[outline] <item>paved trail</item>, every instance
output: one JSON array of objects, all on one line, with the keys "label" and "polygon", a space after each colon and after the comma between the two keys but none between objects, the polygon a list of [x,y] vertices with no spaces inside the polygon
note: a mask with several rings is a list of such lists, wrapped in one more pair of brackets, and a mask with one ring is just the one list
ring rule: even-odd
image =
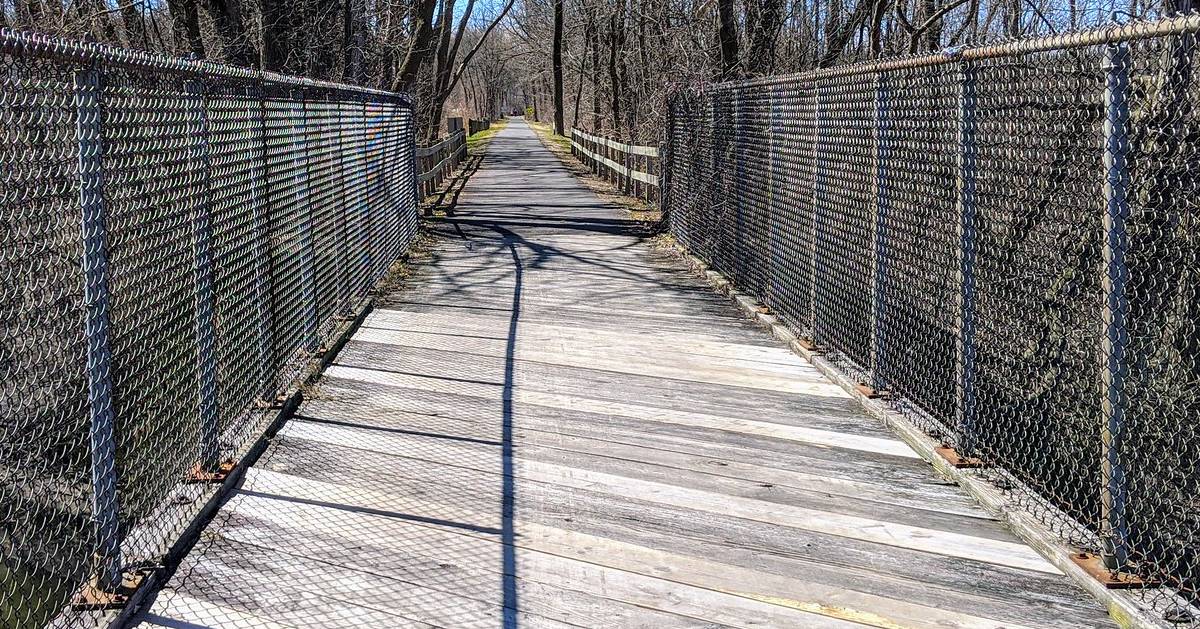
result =
[{"label": "paved trail", "polygon": [[750,322],[667,252],[655,249],[629,220],[576,181],[524,123],[514,119],[496,138],[452,218],[438,223],[441,241],[405,291],[384,296],[292,421],[288,422],[142,621],[147,627],[654,627],[1106,627],[1108,618],[1091,600],[872,419],[837,387]]}]

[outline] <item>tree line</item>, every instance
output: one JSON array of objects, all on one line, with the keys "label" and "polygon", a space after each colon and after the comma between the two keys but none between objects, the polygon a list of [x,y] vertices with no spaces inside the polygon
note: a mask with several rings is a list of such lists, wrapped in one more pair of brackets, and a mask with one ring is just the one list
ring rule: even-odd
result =
[{"label": "tree line", "polygon": [[672,89],[720,81],[797,72],[869,59],[914,54],[1023,37],[1062,33],[1135,17],[1153,18],[1192,10],[1192,0],[523,0],[508,23],[509,37],[493,44],[506,46],[534,61],[521,67],[510,90],[542,120],[566,119],[555,126],[578,127],[627,139],[654,141],[663,128],[665,95]]},{"label": "tree line", "polygon": [[425,136],[435,135],[447,98],[461,87],[466,72],[490,33],[505,19],[517,0],[0,0],[0,26],[60,35],[131,48],[199,58],[313,78],[412,93],[419,103],[419,119]]},{"label": "tree line", "polygon": [[1191,10],[1193,0],[0,0],[0,25],[78,37],[126,47],[183,55],[316,78],[413,93],[419,104],[418,117],[424,138],[435,137],[448,108],[456,115],[491,117],[528,110],[539,120],[552,121],[560,134],[575,126],[627,139],[651,141],[662,129],[667,91],[711,82],[807,70],[866,59],[925,52],[1004,39],[1063,32],[1131,16],[1151,17]]}]

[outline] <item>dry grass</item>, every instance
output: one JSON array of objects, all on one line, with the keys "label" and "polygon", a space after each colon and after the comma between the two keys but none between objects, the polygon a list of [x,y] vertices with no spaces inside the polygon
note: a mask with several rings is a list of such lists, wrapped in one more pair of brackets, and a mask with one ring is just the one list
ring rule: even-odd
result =
[{"label": "dry grass", "polygon": [[490,128],[476,133],[467,137],[467,147],[469,155],[480,155],[486,152],[486,149],[493,137],[505,128],[507,124],[506,118],[491,122]]}]

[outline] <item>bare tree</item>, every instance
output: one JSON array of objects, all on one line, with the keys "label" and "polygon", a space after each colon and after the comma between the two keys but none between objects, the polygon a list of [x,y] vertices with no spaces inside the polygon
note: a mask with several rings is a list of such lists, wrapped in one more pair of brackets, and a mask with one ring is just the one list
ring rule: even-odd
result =
[{"label": "bare tree", "polygon": [[554,132],[559,135],[564,135],[563,71],[563,8],[564,0],[554,0],[554,6],[552,56],[554,91],[553,101],[554,113]]},{"label": "bare tree", "polygon": [[174,50],[175,54],[186,54],[190,53],[202,58],[205,56],[205,49],[201,33],[196,0],[169,0],[169,8],[175,45]]},{"label": "bare tree", "polygon": [[721,78],[727,80],[737,77],[740,73],[740,63],[738,51],[738,36],[737,31],[734,0],[717,0],[719,23],[718,37],[720,48],[721,70]]},{"label": "bare tree", "polygon": [[343,65],[342,80],[352,84],[364,84],[365,76],[364,57],[367,44],[366,19],[366,11],[365,0],[343,0],[344,13],[343,18]]},{"label": "bare tree", "polygon": [[[204,6],[207,14],[214,26],[214,34],[219,46],[223,60],[238,65],[248,66],[257,65],[257,52],[251,40],[244,23],[242,0],[204,0]],[[264,0],[269,3],[273,0]]]},{"label": "bare tree", "polygon": [[438,5],[437,0],[417,0],[410,14],[410,21],[416,25],[414,35],[392,86],[392,90],[411,90],[414,86],[421,67],[435,54],[432,44],[435,31],[433,21],[434,13]]}]

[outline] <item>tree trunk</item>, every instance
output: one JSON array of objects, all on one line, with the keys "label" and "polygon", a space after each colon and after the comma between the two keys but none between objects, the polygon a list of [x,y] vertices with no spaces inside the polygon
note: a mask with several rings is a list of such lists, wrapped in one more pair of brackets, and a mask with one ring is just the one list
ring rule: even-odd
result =
[{"label": "tree trunk", "polygon": [[15,14],[15,25],[20,28],[31,29],[40,28],[44,30],[49,30],[44,23],[45,17],[44,7],[41,0],[15,0],[14,12]]},{"label": "tree trunk", "polygon": [[[939,50],[940,48],[943,20],[937,19],[934,23],[929,25],[925,32],[924,39],[925,50],[931,52]],[[937,12],[938,8],[936,0],[922,0],[923,11],[922,20],[928,20]]]},{"label": "tree trunk", "polygon": [[718,0],[719,38],[722,70],[721,75],[722,80],[730,80],[736,78],[739,74],[738,34],[736,24],[736,9],[734,0]]},{"label": "tree trunk", "polygon": [[221,58],[228,63],[247,67],[257,65],[257,51],[246,32],[240,0],[205,0],[204,9],[214,25],[214,31],[221,50]]},{"label": "tree trunk", "polygon": [[[87,32],[96,41],[117,45],[121,44],[115,26],[110,18],[109,12],[104,0],[78,0],[74,6],[79,22]],[[46,25],[38,25],[39,29],[44,29]]]},{"label": "tree trunk", "polygon": [[415,28],[411,43],[392,86],[393,91],[411,91],[414,86],[422,65],[431,58],[435,51],[432,45],[434,33],[433,15],[437,4],[437,0],[418,0],[418,4],[413,8],[411,17]]},{"label": "tree trunk", "polygon": [[182,55],[193,54],[200,58],[205,58],[205,50],[201,34],[196,0],[170,0],[169,7],[176,54]]},{"label": "tree trunk", "polygon": [[602,128],[600,88],[599,82],[600,78],[600,48],[599,33],[600,29],[598,24],[599,10],[594,6],[588,9],[589,18],[585,26],[585,34],[590,50],[591,84],[591,132],[600,133]]},{"label": "tree trunk", "polygon": [[[750,0],[749,6],[753,6],[756,17],[754,26],[746,28],[750,34],[749,55],[747,61],[747,69],[750,74],[757,75],[771,74],[775,64],[777,40],[784,21],[784,6],[782,0]],[[750,11],[748,6],[748,21]]]},{"label": "tree trunk", "polygon": [[837,62],[859,26],[871,13],[874,6],[874,0],[858,0],[855,10],[847,20],[835,26],[832,13],[827,23],[831,28],[827,31],[828,37],[828,45],[819,63],[819,67],[828,67]]},{"label": "tree trunk", "polygon": [[618,136],[621,124],[621,104],[620,81],[618,73],[618,51],[623,45],[623,39],[622,35],[624,26],[623,5],[622,3],[610,17],[609,26],[609,47],[608,70],[610,85],[610,107],[613,130]]},{"label": "tree trunk", "polygon": [[456,0],[443,0],[435,28],[437,38],[435,84],[435,92],[442,92],[448,84],[454,60],[449,58],[451,35],[454,24],[454,13]]},{"label": "tree trunk", "polygon": [[298,10],[286,0],[262,0],[263,38],[262,64],[265,69],[277,72],[286,72],[291,64],[295,33],[294,22]]},{"label": "tree trunk", "polygon": [[364,64],[364,50],[366,46],[365,0],[344,0],[343,63],[342,81],[355,85],[360,85],[365,81]]},{"label": "tree trunk", "polygon": [[[575,100],[574,98],[573,109],[572,128],[578,128],[583,91],[584,80],[584,76],[587,72],[588,57],[586,55],[581,58],[582,67],[576,85]],[[585,35],[585,45],[586,43],[586,33]]]},{"label": "tree trunk", "polygon": [[148,36],[142,14],[142,4],[133,2],[121,3],[120,10],[125,34],[126,46],[145,50],[149,50]]},{"label": "tree trunk", "polygon": [[552,49],[553,84],[554,133],[558,135],[564,135],[563,69],[562,55],[563,51],[563,0],[554,0],[553,34]]}]

